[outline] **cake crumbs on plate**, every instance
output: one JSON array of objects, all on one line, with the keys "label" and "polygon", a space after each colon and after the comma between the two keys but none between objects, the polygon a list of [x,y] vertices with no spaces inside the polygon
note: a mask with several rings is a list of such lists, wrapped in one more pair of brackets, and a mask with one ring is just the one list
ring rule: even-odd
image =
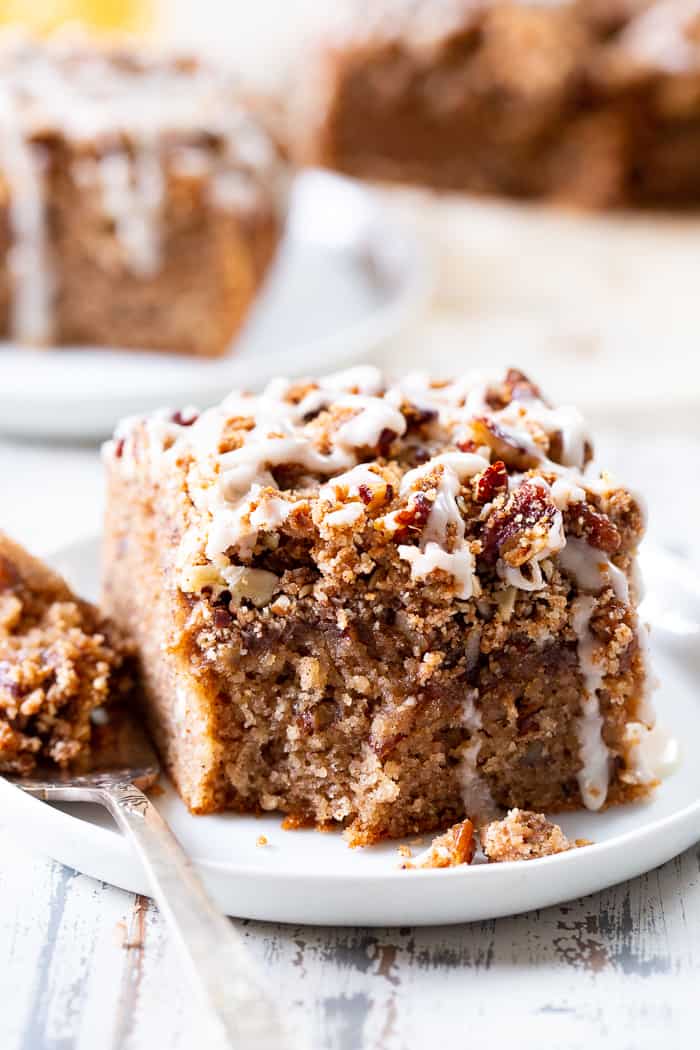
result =
[{"label": "cake crumbs on plate", "polygon": [[471,820],[467,819],[453,825],[444,833],[435,837],[429,847],[416,857],[414,863],[407,863],[402,865],[403,870],[452,867],[471,864],[475,851],[474,826]]},{"label": "cake crumbs on plate", "polygon": [[559,825],[550,821],[544,814],[513,808],[507,814],[505,818],[491,822],[480,829],[480,839],[485,854],[490,863],[536,859],[564,852],[590,844],[588,840],[583,839],[569,840]]}]

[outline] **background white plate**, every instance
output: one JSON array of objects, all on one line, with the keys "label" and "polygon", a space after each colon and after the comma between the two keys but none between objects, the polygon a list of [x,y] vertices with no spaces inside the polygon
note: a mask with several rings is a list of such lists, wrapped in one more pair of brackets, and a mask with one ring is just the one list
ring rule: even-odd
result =
[{"label": "background white plate", "polygon": [[[195,860],[218,903],[228,914],[266,920],[344,925],[418,925],[479,920],[551,905],[596,891],[659,865],[700,839],[700,764],[694,758],[700,745],[699,648],[700,590],[683,565],[671,556],[649,551],[643,561],[649,590],[647,612],[659,625],[653,633],[654,666],[663,683],[656,697],[660,720],[681,739],[686,758],[677,772],[660,788],[652,802],[617,808],[601,814],[585,813],[564,816],[560,821],[569,835],[594,839],[594,846],[542,860],[436,871],[401,871],[395,843],[350,851],[340,834],[281,830],[279,815],[259,818],[234,815],[190,816],[170,786],[155,801]],[[148,894],[148,883],[139,864],[102,809],[86,805],[51,806],[29,797],[0,778],[0,820],[23,843],[87,874],[135,892]],[[84,594],[95,597],[98,581],[98,543],[72,545],[52,560]],[[256,846],[259,835],[265,834],[270,845]]]},{"label": "background white plate", "polygon": [[430,267],[416,237],[388,215],[374,193],[343,178],[319,172],[307,172],[297,177],[292,188],[288,227],[277,261],[243,331],[229,355],[213,361],[166,354],[131,352],[100,348],[31,350],[0,342],[0,429],[26,435],[93,438],[107,436],[121,417],[166,405],[211,404],[235,386],[253,387],[276,375],[292,376],[336,369],[377,348],[403,329],[425,304],[431,287]]}]

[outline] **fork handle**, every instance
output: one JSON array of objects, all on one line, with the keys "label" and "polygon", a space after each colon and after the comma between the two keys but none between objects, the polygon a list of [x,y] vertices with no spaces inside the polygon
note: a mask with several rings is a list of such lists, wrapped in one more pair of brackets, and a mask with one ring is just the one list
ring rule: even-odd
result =
[{"label": "fork handle", "polygon": [[193,982],[198,989],[219,1034],[222,1046],[237,1050],[290,1050],[295,1045],[283,1025],[277,1007],[256,970],[240,935],[230,921],[213,905],[191,861],[156,808],[137,786],[127,783],[100,787],[100,799],[135,848],[148,874],[154,897],[170,928]]}]

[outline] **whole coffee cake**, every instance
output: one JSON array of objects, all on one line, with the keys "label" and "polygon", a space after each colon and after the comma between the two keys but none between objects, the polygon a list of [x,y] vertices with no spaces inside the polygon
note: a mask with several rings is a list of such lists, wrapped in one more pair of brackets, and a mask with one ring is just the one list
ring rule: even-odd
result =
[{"label": "whole coffee cake", "polygon": [[274,254],[282,226],[285,168],[277,145],[227,73],[194,60],[132,48],[107,47],[81,38],[58,36],[44,43],[7,33],[0,38],[0,335],[31,344],[91,344],[214,356],[222,354],[241,325]]},{"label": "whole coffee cake", "polygon": [[592,467],[592,444],[577,410],[550,406],[535,385],[516,369],[494,378],[471,374],[448,382],[413,374],[389,385],[374,367],[364,367],[320,380],[272,382],[260,396],[237,392],[201,415],[191,410],[126,421],[105,449],[108,476],[104,600],[106,610],[137,645],[145,686],[147,715],[165,763],[192,812],[280,810],[297,822],[343,824],[353,845],[448,825],[468,816],[477,823],[506,807],[541,810],[601,807],[646,795],[657,779],[643,629],[638,622],[635,554],[644,529],[639,500]]},{"label": "whole coffee cake", "polygon": [[75,597],[64,580],[0,532],[0,773],[29,773],[39,759],[65,766],[87,758],[90,749],[93,711],[123,697],[130,684],[125,660],[127,651],[116,630],[101,617],[92,605]]},{"label": "whole coffee cake", "polygon": [[424,184],[442,189],[562,202],[590,208],[637,207],[696,208],[700,199],[700,3],[694,0],[384,0],[353,6],[354,15],[320,47],[316,75],[304,77],[303,154],[307,160],[360,176]]}]

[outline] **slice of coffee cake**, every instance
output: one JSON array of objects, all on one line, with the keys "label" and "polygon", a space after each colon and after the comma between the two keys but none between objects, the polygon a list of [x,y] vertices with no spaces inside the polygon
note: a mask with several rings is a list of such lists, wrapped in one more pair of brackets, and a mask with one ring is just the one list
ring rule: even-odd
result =
[{"label": "slice of coffee cake", "polygon": [[592,446],[577,410],[550,407],[534,384],[515,369],[494,380],[471,374],[446,383],[415,374],[390,385],[368,366],[312,382],[275,381],[259,396],[237,393],[203,414],[163,412],[149,419],[127,421],[105,449],[109,486],[105,554],[105,608],[137,644],[146,688],[146,713],[163,757],[190,810],[281,810],[299,821],[344,824],[353,845],[443,826],[463,818],[486,819],[501,806],[538,810],[602,806],[644,796],[656,780],[648,761],[654,716],[647,699],[644,630],[637,621],[636,549],[644,528],[638,500],[591,466]]},{"label": "slice of coffee cake", "polygon": [[159,350],[212,357],[224,355],[245,320],[278,246],[286,208],[287,166],[258,109],[245,98],[228,71],[212,64],[131,43],[111,46],[80,36],[61,34],[44,42],[0,32],[0,337],[30,344],[108,346],[139,350]]}]

